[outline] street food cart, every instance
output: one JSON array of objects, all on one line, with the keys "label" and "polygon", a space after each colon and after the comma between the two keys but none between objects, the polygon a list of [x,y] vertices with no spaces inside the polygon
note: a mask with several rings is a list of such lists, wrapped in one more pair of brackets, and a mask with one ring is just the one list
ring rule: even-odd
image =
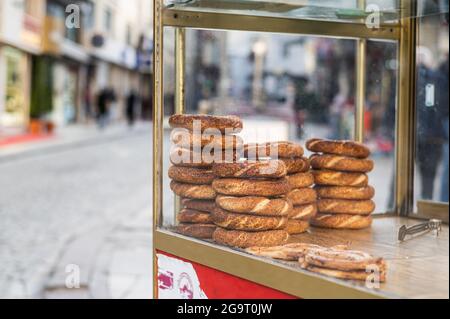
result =
[{"label": "street food cart", "polygon": [[[154,0],[154,125],[153,148],[153,192],[154,298],[184,297],[189,298],[448,298],[449,275],[448,203],[417,200],[414,196],[415,185],[414,181],[416,142],[416,54],[419,25],[418,5],[416,1],[396,1],[392,9],[374,17],[369,14],[377,14],[373,7],[366,7],[365,1],[359,1],[353,10],[348,11],[336,9],[338,1],[334,1],[334,16],[317,14],[322,8],[317,6],[312,16],[306,11],[312,1],[278,1],[208,0],[172,1]],[[168,164],[164,159],[169,147],[164,141],[164,31],[171,28],[175,28],[175,114],[185,113],[186,29],[233,30],[291,34],[355,40],[356,44],[355,107],[355,140],[364,142],[364,121],[366,90],[366,74],[371,71],[365,62],[368,41],[386,41],[397,45],[397,69],[395,139],[395,170],[394,209],[375,215],[373,227],[359,231],[313,229],[307,233],[293,237],[290,241],[297,241],[330,245],[352,242],[352,247],[385,257],[389,264],[387,281],[378,287],[368,287],[363,283],[329,278],[302,270],[296,263],[280,262],[252,256],[240,250],[220,246],[211,241],[197,240],[174,233],[163,219],[174,216],[173,208],[164,208],[164,177],[167,173]],[[401,241],[397,238],[400,227],[419,224],[430,219],[438,219],[443,222],[439,235],[429,232]],[[371,26],[367,19],[379,22]],[[180,209],[176,202],[175,209]]]}]

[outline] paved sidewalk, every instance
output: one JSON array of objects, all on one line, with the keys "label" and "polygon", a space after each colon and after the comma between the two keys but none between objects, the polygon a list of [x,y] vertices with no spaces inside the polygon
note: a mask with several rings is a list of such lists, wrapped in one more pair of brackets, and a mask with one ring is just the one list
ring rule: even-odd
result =
[{"label": "paved sidewalk", "polygon": [[114,139],[125,138],[137,134],[141,134],[145,132],[151,132],[152,126],[152,122],[138,122],[132,129],[123,123],[112,124],[101,131],[96,124],[86,124],[74,125],[63,128],[57,129],[54,135],[49,138],[28,143],[22,143],[0,147],[0,163],[13,160],[25,156],[34,156],[51,152],[63,150],[66,148],[74,148],[88,144],[93,144],[102,143]]}]

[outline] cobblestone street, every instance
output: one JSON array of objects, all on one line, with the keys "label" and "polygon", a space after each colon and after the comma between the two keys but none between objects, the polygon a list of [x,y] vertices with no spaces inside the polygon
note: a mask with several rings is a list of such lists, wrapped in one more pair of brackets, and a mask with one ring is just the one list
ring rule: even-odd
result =
[{"label": "cobblestone street", "polygon": [[[68,147],[36,154],[17,156],[10,160],[0,162],[0,288],[0,297],[34,297],[125,298],[130,297],[151,298],[151,133],[149,124],[145,129],[134,133],[124,130],[122,135],[96,143],[80,144],[73,148]],[[70,264],[78,266],[80,271],[80,289],[66,290],[67,268]]]}]

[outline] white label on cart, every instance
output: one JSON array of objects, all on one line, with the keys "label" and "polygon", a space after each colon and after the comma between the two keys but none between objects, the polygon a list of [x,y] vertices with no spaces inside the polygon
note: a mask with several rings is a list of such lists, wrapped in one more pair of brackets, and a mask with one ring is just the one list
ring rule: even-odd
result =
[{"label": "white label on cart", "polygon": [[200,286],[200,283],[196,272],[192,264],[182,261],[178,259],[166,256],[161,254],[157,254],[158,266],[158,293],[159,299],[208,299]]}]

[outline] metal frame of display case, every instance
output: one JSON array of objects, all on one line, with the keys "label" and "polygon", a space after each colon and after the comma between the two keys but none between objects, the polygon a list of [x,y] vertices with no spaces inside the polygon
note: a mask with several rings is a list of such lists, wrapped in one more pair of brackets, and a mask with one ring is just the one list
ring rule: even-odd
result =
[{"label": "metal frame of display case", "polygon": [[[395,160],[396,164],[395,211],[387,214],[407,216],[413,211],[413,196],[415,129],[416,41],[417,37],[416,4],[414,0],[400,1],[400,14],[398,22],[382,25],[378,28],[370,29],[362,21],[356,22],[328,21],[283,17],[261,16],[186,10],[175,7],[164,7],[164,0],[154,0],[154,86],[153,177],[153,217],[154,263],[154,296],[157,297],[157,251],[164,251],[195,262],[202,262],[207,266],[297,296],[308,298],[321,297],[325,295],[329,297],[383,297],[379,294],[343,285],[332,281],[319,281],[316,276],[308,275],[278,264],[264,262],[242,253],[202,241],[186,238],[160,228],[163,217],[163,126],[164,114],[163,67],[164,27],[175,27],[175,63],[176,67],[175,86],[175,113],[180,114],[184,113],[185,97],[185,30],[189,28],[202,29],[281,33],[355,39],[357,39],[355,136],[358,141],[364,141],[364,100],[366,92],[366,58],[367,40],[371,39],[398,43],[397,107]],[[302,280],[302,288],[291,285],[297,278]],[[363,8],[365,0],[359,0],[359,5]],[[180,207],[177,199],[174,207]]]}]

